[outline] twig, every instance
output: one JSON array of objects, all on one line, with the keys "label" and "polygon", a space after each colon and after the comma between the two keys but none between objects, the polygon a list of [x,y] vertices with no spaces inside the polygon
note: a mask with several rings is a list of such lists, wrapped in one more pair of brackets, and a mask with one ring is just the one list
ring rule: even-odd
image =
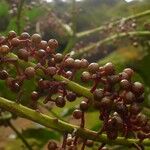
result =
[{"label": "twig", "polygon": [[[105,134],[99,135],[97,135],[97,132],[89,130],[90,129],[83,129],[78,126],[73,125],[62,121],[37,112],[38,111],[33,110],[22,105],[11,101],[4,98],[0,97],[0,107],[13,113],[19,116],[36,122],[47,127],[55,130],[61,132],[68,133],[72,133],[76,128],[76,135],[82,138],[90,139],[96,141],[97,141],[108,144],[124,145],[131,146],[134,144],[132,143],[140,144],[138,139],[124,139],[124,137],[119,137],[115,140],[109,140]],[[150,146],[150,141],[149,139],[145,139],[142,144],[148,146]]]},{"label": "twig", "polygon": [[[98,32],[103,30],[107,27],[105,26],[99,26],[101,27],[97,27],[97,28],[86,31],[81,32],[76,34],[76,35],[78,39],[81,38],[85,37]],[[125,22],[126,21],[133,19],[140,18],[144,16],[150,15],[150,10],[146,10],[146,11],[133,15],[126,18],[123,18]],[[112,26],[114,26],[120,23],[121,19],[119,20],[118,20],[112,23]]]},{"label": "twig", "polygon": [[15,127],[9,120],[8,124],[10,128],[14,131],[24,144],[29,150],[32,150],[32,148],[27,141]]},{"label": "twig", "polygon": [[143,37],[148,36],[150,36],[150,32],[148,31],[137,31],[133,32],[123,33],[113,35],[102,40],[96,43],[91,44],[91,45],[81,49],[73,54],[72,57],[77,58],[77,57],[81,57],[83,54],[88,52],[96,48],[97,47],[101,46],[101,45],[112,41],[119,38],[119,39],[122,38],[129,36],[145,36]]}]

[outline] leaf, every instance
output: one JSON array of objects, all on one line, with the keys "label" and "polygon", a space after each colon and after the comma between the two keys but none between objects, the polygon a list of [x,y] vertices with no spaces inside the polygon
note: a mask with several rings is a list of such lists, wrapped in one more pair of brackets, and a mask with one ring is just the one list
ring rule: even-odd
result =
[{"label": "leaf", "polygon": [[45,128],[30,128],[22,131],[22,135],[27,139],[32,139],[36,140],[39,146],[42,147],[51,139],[56,140],[60,140],[60,134],[55,131],[52,131]]}]

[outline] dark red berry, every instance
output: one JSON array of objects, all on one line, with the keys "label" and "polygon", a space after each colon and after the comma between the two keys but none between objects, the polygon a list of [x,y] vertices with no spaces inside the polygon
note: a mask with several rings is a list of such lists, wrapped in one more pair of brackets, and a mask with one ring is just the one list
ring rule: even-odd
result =
[{"label": "dark red berry", "polygon": [[130,110],[131,114],[136,115],[140,113],[141,112],[141,108],[139,104],[135,103],[134,103],[130,106]]},{"label": "dark red berry", "polygon": [[55,101],[56,106],[61,108],[65,106],[66,102],[64,98],[62,96],[58,96]]},{"label": "dark red berry", "polygon": [[24,49],[20,49],[18,52],[18,56],[20,60],[21,59],[25,61],[28,61],[29,56],[29,52],[28,51]]},{"label": "dark red berry", "polygon": [[75,119],[81,119],[82,117],[82,111],[78,109],[76,109],[75,111],[74,109],[73,116]]},{"label": "dark red berry", "polygon": [[20,42],[21,41],[17,38],[13,38],[11,41],[12,46],[18,46],[18,45]]},{"label": "dark red berry", "polygon": [[101,89],[97,89],[93,92],[94,98],[94,100],[100,101],[103,97],[104,95],[104,91]]},{"label": "dark red berry", "polygon": [[108,97],[103,97],[105,98],[102,98],[100,102],[101,108],[106,109],[111,109],[112,104],[112,100]]},{"label": "dark red berry", "polygon": [[7,54],[9,52],[10,48],[6,45],[2,45],[0,48],[0,54]]},{"label": "dark red berry", "polygon": [[90,80],[91,76],[89,72],[85,71],[82,73],[81,79],[85,82],[89,80]]},{"label": "dark red berry", "polygon": [[69,79],[70,78],[74,75],[73,74],[71,71],[67,71],[66,74],[66,76],[65,77]]},{"label": "dark red berry", "polygon": [[123,72],[127,73],[130,78],[133,76],[134,72],[131,68],[127,68],[123,70]]},{"label": "dark red berry", "polygon": [[72,145],[73,139],[72,137],[68,137],[67,140],[67,144],[68,146]]},{"label": "dark red berry", "polygon": [[57,149],[57,145],[56,142],[52,141],[49,141],[48,145],[47,149],[48,147],[48,150],[56,150]]},{"label": "dark red berry", "polygon": [[77,69],[81,68],[81,60],[77,59],[75,59],[74,63],[74,67]]},{"label": "dark red berry", "polygon": [[34,77],[35,75],[35,69],[33,67],[29,67],[27,68],[26,68],[24,72],[27,78],[30,79]]},{"label": "dark red berry", "polygon": [[48,66],[51,67],[53,66],[54,67],[56,62],[55,62],[54,58],[50,58],[52,59],[48,60]]},{"label": "dark red berry", "polygon": [[142,103],[144,100],[144,95],[140,95],[140,96],[136,98],[136,102],[138,103]]},{"label": "dark red berry", "polygon": [[139,95],[143,94],[144,90],[144,86],[139,82],[134,82],[134,83],[132,87],[133,92],[137,94],[138,95]]},{"label": "dark red berry", "polygon": [[31,41],[36,44],[39,44],[40,43],[42,38],[41,37],[39,34],[33,34],[31,37]]},{"label": "dark red berry", "polygon": [[30,37],[29,33],[25,32],[23,32],[22,34],[21,32],[20,39],[26,40],[24,39],[29,39]]},{"label": "dark red berry", "polygon": [[126,92],[125,95],[125,102],[126,104],[130,104],[134,102],[135,100],[135,95],[130,91],[128,92]]},{"label": "dark red berry", "polygon": [[76,100],[77,96],[76,93],[70,92],[68,92],[66,96],[66,99],[71,102]]},{"label": "dark red berry", "polygon": [[14,92],[19,92],[20,90],[20,85],[18,83],[14,82],[13,81],[10,87],[10,89]]},{"label": "dark red berry", "polygon": [[52,49],[56,49],[58,46],[58,41],[55,39],[50,39],[48,42],[48,46]]},{"label": "dark red berry", "polygon": [[114,66],[110,61],[109,63],[105,64],[104,67],[105,72],[107,75],[111,75],[114,74],[115,71]]},{"label": "dark red berry", "polygon": [[8,37],[10,39],[11,39],[17,36],[17,33],[15,31],[11,30],[10,32],[9,30]]},{"label": "dark red berry", "polygon": [[39,58],[43,58],[46,54],[45,50],[41,49],[37,51],[37,55]]},{"label": "dark red berry", "polygon": [[80,104],[80,110],[85,111],[87,111],[89,106],[87,103],[88,102],[82,101]]},{"label": "dark red berry", "polygon": [[42,40],[39,44],[39,46],[38,44],[39,48],[46,50],[48,43],[47,45],[47,41]]},{"label": "dark red berry", "polygon": [[100,66],[96,63],[91,63],[90,65],[89,63],[88,70],[90,73],[96,73],[98,71],[99,67]]},{"label": "dark red berry", "polygon": [[51,76],[55,75],[57,71],[56,67],[48,67],[46,70],[46,74]]},{"label": "dark red berry", "polygon": [[129,81],[125,79],[124,79],[120,81],[120,84],[123,89],[128,90],[131,88],[131,85]]},{"label": "dark red berry", "polygon": [[74,59],[72,58],[67,58],[64,62],[65,67],[74,67]]},{"label": "dark red berry", "polygon": [[1,72],[0,70],[0,79],[3,80],[7,79],[9,75],[7,71],[6,70],[2,70]]},{"label": "dark red berry", "polygon": [[59,53],[57,53],[57,55],[56,53],[54,57],[55,61],[55,62],[60,63],[63,59],[63,55]]},{"label": "dark red berry", "polygon": [[34,91],[31,93],[31,99],[35,101],[37,101],[39,99],[39,95],[38,92]]},{"label": "dark red berry", "polygon": [[87,68],[89,64],[89,62],[85,59],[81,59],[80,66],[81,64],[81,68]]},{"label": "dark red berry", "polygon": [[86,143],[87,148],[88,147],[92,147],[94,144],[95,143],[91,140],[87,140]]}]

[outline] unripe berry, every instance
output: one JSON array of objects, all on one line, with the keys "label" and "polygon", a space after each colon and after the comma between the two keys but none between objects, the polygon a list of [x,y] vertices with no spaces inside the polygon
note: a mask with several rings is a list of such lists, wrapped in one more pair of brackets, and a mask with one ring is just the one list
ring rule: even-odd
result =
[{"label": "unripe berry", "polygon": [[76,93],[70,92],[68,92],[66,96],[66,99],[71,102],[74,101],[75,101],[76,97],[77,97]]},{"label": "unripe berry", "polygon": [[58,46],[58,41],[55,39],[50,39],[48,42],[48,46],[52,49],[56,49]]},{"label": "unripe berry", "polygon": [[65,106],[66,102],[64,98],[62,96],[58,96],[55,101],[56,106],[61,108]]},{"label": "unripe berry", "polygon": [[29,56],[29,52],[28,51],[24,49],[20,49],[18,52],[18,56],[20,60],[21,59],[25,61],[28,61]]},{"label": "unripe berry", "polygon": [[7,79],[9,75],[7,71],[6,70],[2,70],[1,72],[0,70],[0,79],[3,80]]},{"label": "unripe berry", "polygon": [[35,75],[35,69],[33,67],[29,67],[25,69],[24,73],[28,79],[30,79],[34,77]]},{"label": "unripe berry", "polygon": [[31,37],[31,41],[36,44],[39,44],[40,43],[42,38],[41,37],[39,34],[33,34]]},{"label": "unripe berry", "polygon": [[76,109],[75,111],[74,109],[73,116],[75,119],[81,119],[82,115],[82,111],[78,109]]},{"label": "unripe berry", "polygon": [[96,63],[91,63],[90,65],[89,63],[88,70],[90,73],[96,73],[98,71],[99,67],[100,66]]}]

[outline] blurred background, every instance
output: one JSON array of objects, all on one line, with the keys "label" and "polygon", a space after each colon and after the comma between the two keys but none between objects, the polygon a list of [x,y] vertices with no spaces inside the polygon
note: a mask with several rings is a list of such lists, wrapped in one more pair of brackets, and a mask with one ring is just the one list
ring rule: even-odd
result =
[{"label": "blurred background", "polygon": [[[52,38],[59,40],[59,48],[56,50],[64,54],[70,53],[71,56],[75,58],[86,58],[91,62],[97,62],[101,65],[111,61],[115,64],[118,73],[126,67],[132,67],[136,72],[134,80],[138,80],[145,84],[145,95],[144,112],[150,115],[149,111],[150,105],[150,30],[150,0],[0,0],[0,35],[7,35],[10,30],[14,30],[19,34],[23,32],[27,32],[31,34],[36,33],[41,34],[44,40],[48,40]],[[51,139],[60,140],[60,134],[40,126],[39,125],[21,118],[13,119],[13,121],[18,131],[22,131],[22,135],[33,145],[34,149],[46,149],[45,146],[48,140]],[[0,150],[21,150],[26,149],[12,127],[8,127],[0,126]],[[56,116],[64,119],[65,120],[70,120],[74,123],[71,117],[69,116],[73,110],[75,106],[78,106],[78,102],[68,104],[63,110],[58,108],[50,109],[47,113],[52,116]],[[89,112],[86,117],[91,119],[87,121],[87,128],[97,130],[99,126],[99,121],[96,121],[98,113],[96,112]],[[0,83],[0,89],[6,96],[8,91]],[[80,82],[79,75],[77,75],[76,82]],[[117,150],[117,147],[113,148]],[[125,147],[120,149],[126,149]]]}]

